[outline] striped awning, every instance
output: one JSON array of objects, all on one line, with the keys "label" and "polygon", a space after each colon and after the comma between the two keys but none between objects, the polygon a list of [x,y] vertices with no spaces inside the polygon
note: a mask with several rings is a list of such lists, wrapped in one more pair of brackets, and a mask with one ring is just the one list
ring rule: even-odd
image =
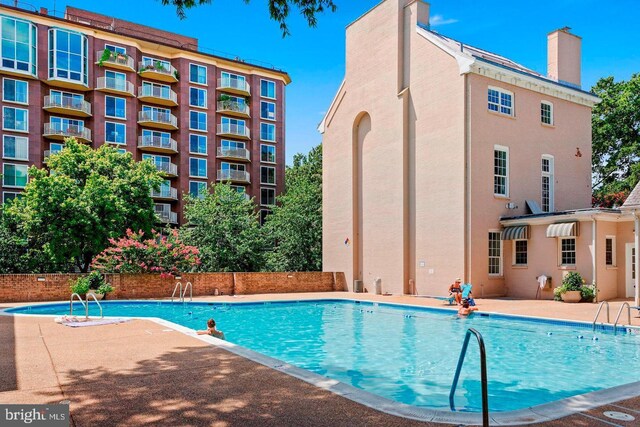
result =
[{"label": "striped awning", "polygon": [[562,223],[552,224],[547,227],[546,236],[551,238],[556,237],[573,237],[577,236],[577,222],[569,222],[567,223]]},{"label": "striped awning", "polygon": [[529,225],[520,225],[518,226],[513,226],[505,227],[502,232],[502,240],[528,239],[529,233]]}]

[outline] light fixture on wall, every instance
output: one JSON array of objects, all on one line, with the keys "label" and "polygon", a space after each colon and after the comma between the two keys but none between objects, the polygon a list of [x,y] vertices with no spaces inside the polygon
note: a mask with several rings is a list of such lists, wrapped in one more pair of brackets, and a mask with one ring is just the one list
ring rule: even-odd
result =
[{"label": "light fixture on wall", "polygon": [[517,209],[518,207],[518,205],[517,204],[513,202],[510,202],[505,205],[506,209]]}]

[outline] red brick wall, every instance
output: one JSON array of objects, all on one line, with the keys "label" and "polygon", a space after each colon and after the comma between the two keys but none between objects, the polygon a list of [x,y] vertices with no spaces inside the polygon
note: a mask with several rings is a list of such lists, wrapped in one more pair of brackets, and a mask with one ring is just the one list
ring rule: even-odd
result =
[{"label": "red brick wall", "polygon": [[[344,273],[318,272],[299,272],[295,273],[193,273],[183,274],[180,280],[172,279],[161,279],[159,275],[141,274],[136,275],[120,274],[107,275],[107,281],[114,287],[114,291],[107,297],[111,299],[162,298],[170,297],[178,280],[184,285],[191,281],[194,296],[214,295],[216,289],[223,295],[236,294],[289,293],[302,292],[327,292],[344,289]],[[0,275],[0,302],[26,302],[67,300],[70,296],[70,282],[81,275],[75,274],[17,274],[15,275]],[[43,281],[37,280],[44,277]]]}]

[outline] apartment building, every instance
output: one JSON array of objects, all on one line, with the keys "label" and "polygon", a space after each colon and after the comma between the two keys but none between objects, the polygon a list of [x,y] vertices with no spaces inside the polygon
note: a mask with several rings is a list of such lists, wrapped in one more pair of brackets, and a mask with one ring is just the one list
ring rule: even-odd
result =
[{"label": "apartment building", "polygon": [[[318,130],[323,134],[323,270],[345,272],[350,287],[361,284],[372,292],[376,279],[380,279],[382,291],[397,294],[443,295],[457,276],[474,285],[474,295],[553,298],[552,286],[559,286],[567,271],[578,271],[589,283],[596,282],[600,299],[637,296],[636,259],[632,215],[620,210],[591,209],[591,109],[600,99],[581,88],[581,39],[565,28],[547,34],[548,70],[544,75],[499,55],[462,43],[429,28],[429,4],[419,0],[385,0],[346,28],[346,75]],[[540,289],[539,277],[549,277]]]},{"label": "apartment building", "polygon": [[0,160],[3,202],[18,196],[27,183],[27,169],[29,165],[45,166],[49,156],[63,148],[65,138],[73,136],[80,142],[96,147],[106,143],[132,153],[136,160],[151,160],[166,176],[160,191],[151,192],[161,222],[177,226],[183,222],[183,195],[187,193],[201,197],[212,182],[227,181],[248,197],[254,197],[263,218],[284,186],[285,152],[285,87],[290,81],[288,74],[275,68],[214,55],[199,47],[197,39],[70,7],[62,17],[51,16],[45,8],[38,11],[2,5],[0,9],[0,58],[2,125],[2,156]]}]

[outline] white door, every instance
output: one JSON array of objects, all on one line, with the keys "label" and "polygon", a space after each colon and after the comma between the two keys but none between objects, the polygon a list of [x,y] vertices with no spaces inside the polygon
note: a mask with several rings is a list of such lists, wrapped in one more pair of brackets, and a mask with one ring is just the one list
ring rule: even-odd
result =
[{"label": "white door", "polygon": [[635,276],[636,272],[635,257],[635,247],[634,243],[626,243],[626,252],[625,250],[626,258],[626,272],[625,276],[626,290],[626,297],[635,297]]}]

